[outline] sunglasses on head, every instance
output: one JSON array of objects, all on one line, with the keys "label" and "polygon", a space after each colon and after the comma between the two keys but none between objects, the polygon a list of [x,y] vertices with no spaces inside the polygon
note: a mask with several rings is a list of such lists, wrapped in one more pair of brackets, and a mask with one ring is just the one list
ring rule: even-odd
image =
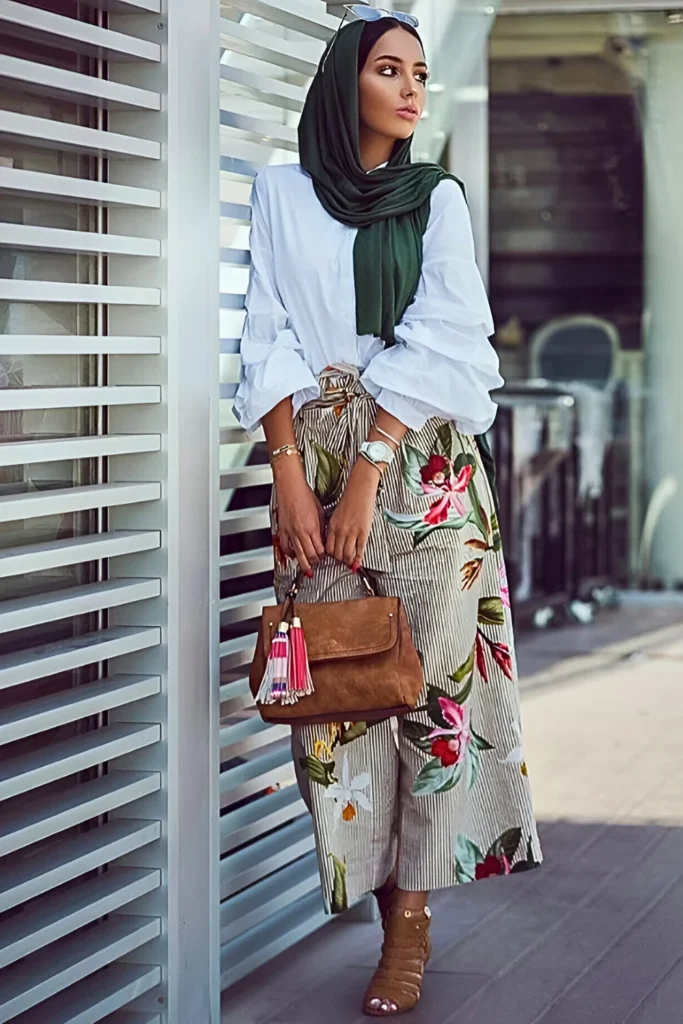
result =
[{"label": "sunglasses on head", "polygon": [[392,19],[416,29],[419,27],[419,19],[415,16],[407,13],[396,11],[389,11],[384,9],[369,7],[359,4],[346,4],[344,8],[345,13],[339,26],[326,53],[321,70],[324,71],[328,58],[338,34],[344,23],[348,13],[352,14],[356,19],[368,22],[374,22],[386,18]]},{"label": "sunglasses on head", "polygon": [[370,22],[379,20],[383,18],[392,18],[411,27],[416,28],[420,25],[417,17],[407,13],[394,11],[390,11],[379,8],[374,8],[359,4],[349,4],[344,6],[345,11],[351,13],[358,19]]}]

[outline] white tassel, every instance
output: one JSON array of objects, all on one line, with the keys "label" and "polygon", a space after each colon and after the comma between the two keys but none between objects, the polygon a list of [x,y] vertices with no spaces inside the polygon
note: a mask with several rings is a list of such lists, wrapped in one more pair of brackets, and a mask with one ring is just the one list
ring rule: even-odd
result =
[{"label": "white tassel", "polygon": [[287,691],[290,653],[288,633],[289,627],[288,622],[281,622],[273,638],[263,678],[256,699],[257,703],[268,704],[280,702],[287,703]]}]

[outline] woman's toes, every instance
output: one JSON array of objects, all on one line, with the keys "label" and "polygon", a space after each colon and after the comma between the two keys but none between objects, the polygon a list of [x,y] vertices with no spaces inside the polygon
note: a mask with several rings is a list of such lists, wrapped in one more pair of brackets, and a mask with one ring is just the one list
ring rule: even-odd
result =
[{"label": "woman's toes", "polygon": [[396,1012],[397,1008],[396,1004],[391,999],[382,999],[377,997],[370,1000],[369,1007],[374,1010],[389,1014]]}]

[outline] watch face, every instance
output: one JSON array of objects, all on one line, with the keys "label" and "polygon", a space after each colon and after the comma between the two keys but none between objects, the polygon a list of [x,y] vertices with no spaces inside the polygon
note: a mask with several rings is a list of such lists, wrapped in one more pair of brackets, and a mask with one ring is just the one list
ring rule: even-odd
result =
[{"label": "watch face", "polygon": [[370,458],[376,462],[385,462],[390,461],[393,455],[392,449],[383,441],[374,441],[368,443],[366,451]]}]

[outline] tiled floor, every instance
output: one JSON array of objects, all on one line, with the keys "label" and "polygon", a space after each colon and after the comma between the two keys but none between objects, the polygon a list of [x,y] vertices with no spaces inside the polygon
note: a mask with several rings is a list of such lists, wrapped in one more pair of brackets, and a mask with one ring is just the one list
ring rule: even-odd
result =
[{"label": "tiled floor", "polygon": [[[546,857],[544,869],[508,879],[496,879],[444,892],[433,899],[435,950],[419,1007],[408,1019],[414,1024],[679,1024],[683,1017],[683,611],[630,609],[603,615],[595,626],[534,635],[520,644],[527,754]],[[358,1005],[378,952],[378,925],[342,920],[330,924],[224,995],[224,1021],[234,1024],[358,1024],[364,1021]]]}]

